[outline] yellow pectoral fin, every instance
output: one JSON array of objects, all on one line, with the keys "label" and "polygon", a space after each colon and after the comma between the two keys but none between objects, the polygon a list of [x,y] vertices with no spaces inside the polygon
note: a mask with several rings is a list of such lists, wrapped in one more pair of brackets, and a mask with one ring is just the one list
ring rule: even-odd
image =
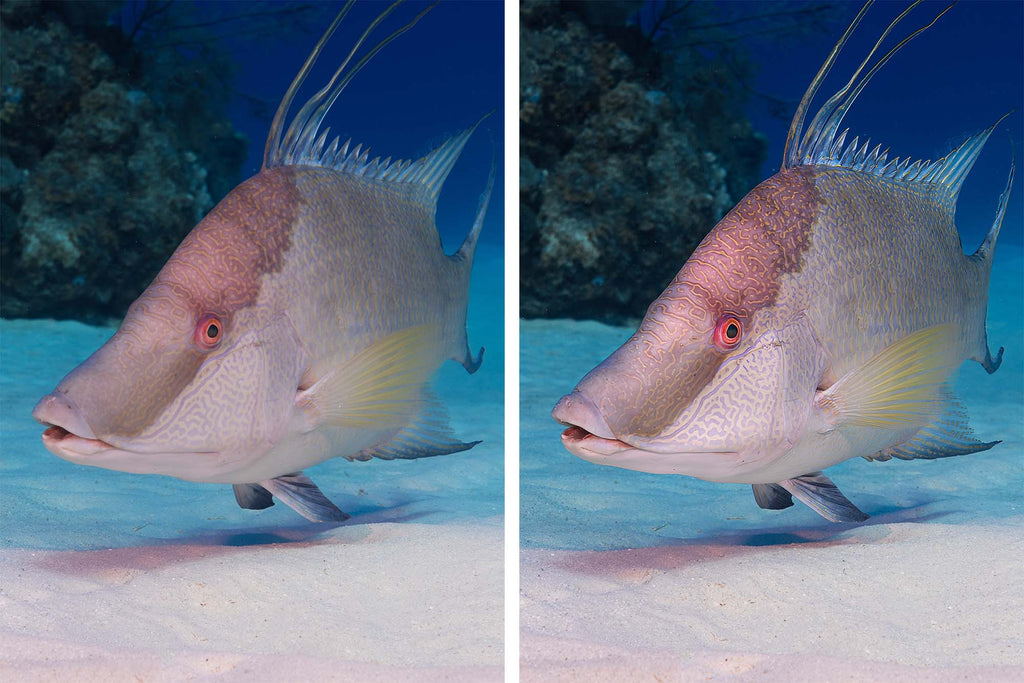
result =
[{"label": "yellow pectoral fin", "polygon": [[871,358],[865,365],[846,374],[832,386],[818,395],[816,405],[836,424],[884,428],[899,428],[930,423],[941,410],[944,399],[941,386],[959,366],[961,361],[956,354],[958,329],[952,325],[938,325],[920,330],[894,343]]},{"label": "yellow pectoral fin", "polygon": [[317,424],[353,427],[366,427],[404,424],[416,410],[422,400],[424,387],[437,367],[440,356],[441,335],[437,325],[420,325],[395,332],[379,339],[340,365],[333,368],[307,390],[300,393],[298,402]]}]

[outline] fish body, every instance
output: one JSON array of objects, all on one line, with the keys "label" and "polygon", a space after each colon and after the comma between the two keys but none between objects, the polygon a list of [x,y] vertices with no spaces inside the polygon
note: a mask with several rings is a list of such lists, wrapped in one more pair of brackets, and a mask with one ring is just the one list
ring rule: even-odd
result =
[{"label": "fish body", "polygon": [[[450,357],[474,372],[483,357],[470,354],[466,334],[469,276],[490,189],[461,248],[451,256],[444,254],[434,221],[437,196],[473,129],[454,136],[426,157],[415,161],[371,160],[365,150],[317,134],[323,117],[353,72],[312,98],[282,138],[284,114],[313,61],[347,10],[343,10],[316,48],[283,100],[269,137],[263,171],[234,189],[191,231],[144,293],[133,303],[115,335],[38,403],[32,415],[47,426],[42,442],[53,453],[72,462],[131,472],[164,474],[191,481],[233,484],[239,505],[264,509],[277,497],[314,522],[347,518],[300,471],[328,459],[413,458],[456,452],[474,446],[454,439],[443,407],[426,385],[443,360]],[[319,105],[319,116],[303,115]]]},{"label": "fish body", "polygon": [[809,89],[794,120],[783,170],[756,187],[709,233],[661,296],[651,304],[637,332],[557,403],[552,416],[567,426],[561,438],[568,451],[593,462],[657,473],[683,474],[711,481],[753,484],[756,500],[763,508],[788,508],[795,496],[832,521],[858,521],[866,518],[820,471],[847,459],[936,458],[985,450],[998,443],[976,441],[967,424],[965,410],[948,388],[949,377],[965,359],[973,359],[992,372],[998,367],[1003,349],[993,358],[988,350],[985,322],[992,255],[1009,193],[1008,184],[989,235],[975,254],[964,255],[953,219],[959,187],[993,128],[980,132],[936,163],[888,160],[886,152],[837,133],[841,118],[878,66],[828,101],[801,137],[805,109],[862,11]]}]

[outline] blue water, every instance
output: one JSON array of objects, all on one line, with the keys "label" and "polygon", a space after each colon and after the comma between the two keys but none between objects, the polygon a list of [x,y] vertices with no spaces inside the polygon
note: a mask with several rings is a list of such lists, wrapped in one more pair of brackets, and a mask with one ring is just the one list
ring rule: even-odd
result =
[{"label": "blue water", "polygon": [[[380,53],[343,92],[326,121],[332,131],[392,158],[416,158],[490,113],[471,140],[443,189],[438,215],[439,229],[447,251],[453,251],[469,231],[493,161],[499,169],[471,283],[469,338],[472,347],[486,346],[484,366],[472,377],[454,363],[446,363],[436,379],[436,390],[450,410],[452,427],[461,439],[484,441],[469,452],[419,461],[355,463],[334,460],[306,472],[339,507],[354,516],[350,524],[408,520],[432,523],[493,519],[503,513],[503,244],[502,109],[503,53],[501,4],[491,2],[443,2]],[[0,320],[0,547],[74,550],[195,541],[223,544],[254,543],[317,536],[325,527],[308,524],[284,504],[259,512],[238,509],[229,486],[195,484],[158,476],[140,476],[73,465],[50,455],[40,443],[41,428],[29,416],[34,403],[111,335],[114,329],[47,320]],[[277,102],[321,33],[286,30],[268,44],[234,43],[239,66],[238,90]],[[385,5],[361,2],[343,23],[296,101],[299,105],[327,79],[357,35]],[[270,120],[253,118],[239,101],[231,107],[235,125],[249,137],[252,148],[244,177],[258,171]],[[401,7],[383,27],[385,36],[424,8],[425,2]],[[314,5],[328,23],[341,3]]]},{"label": "blue water", "polygon": [[[799,503],[785,511],[763,511],[756,506],[749,486],[708,483],[682,476],[656,475],[594,465],[571,456],[559,443],[560,426],[550,420],[550,408],[587,372],[628,338],[635,328],[574,321],[523,321],[521,329],[521,543],[528,548],[596,550],[716,542],[753,545],[825,538],[844,533],[850,527],[830,524]],[[968,136],[1016,108],[992,136],[962,192],[956,217],[965,251],[972,253],[988,230],[1013,157],[1024,137],[1024,3],[973,2],[956,5],[937,25],[910,43],[877,75],[856,102],[846,122],[852,132],[889,146],[893,155],[937,159]],[[1007,347],[1002,369],[989,377],[976,363],[966,362],[956,383],[979,439],[1004,441],[988,452],[937,461],[869,463],[857,457],[826,472],[852,501],[874,517],[867,524],[939,521],[945,523],[1019,524],[1024,506],[1024,251],[1024,212],[1019,168],[996,254],[990,297],[988,329],[992,348]],[[859,5],[841,5],[835,33],[780,44],[751,43],[760,63],[755,89],[797,100]],[[881,2],[874,7],[820,92],[826,98],[842,86],[880,32],[905,5]],[[756,102],[751,102],[751,117],[770,142],[763,178],[778,170],[789,121],[769,118]],[[899,36],[927,23],[946,4],[928,3],[916,10]]]}]

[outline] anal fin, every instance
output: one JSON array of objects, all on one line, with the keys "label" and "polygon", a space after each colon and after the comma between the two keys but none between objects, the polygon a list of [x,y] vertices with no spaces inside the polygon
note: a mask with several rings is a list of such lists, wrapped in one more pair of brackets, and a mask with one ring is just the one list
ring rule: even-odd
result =
[{"label": "anal fin", "polygon": [[791,507],[794,503],[791,495],[788,491],[778,484],[753,484],[752,486],[755,499],[759,507],[763,509],[779,510]]},{"label": "anal fin", "polygon": [[299,472],[277,477],[273,479],[261,481],[259,485],[275,497],[286,504],[308,520],[314,522],[339,522],[347,520],[350,516],[339,509],[330,501],[308,477]]},{"label": "anal fin", "polygon": [[417,416],[391,439],[381,444],[364,450],[348,459],[355,460],[368,460],[374,457],[387,460],[400,459],[412,459],[450,454],[470,449],[480,441],[462,442],[457,439],[449,426],[447,412],[441,400],[428,390],[424,389],[422,393],[421,409]]},{"label": "anal fin", "polygon": [[841,493],[834,483],[820,472],[816,472],[792,479],[783,481],[777,484],[826,519],[833,522],[861,522],[869,518]]},{"label": "anal fin", "polygon": [[946,388],[944,409],[935,421],[922,428],[910,440],[865,457],[866,459],[884,461],[894,458],[906,460],[917,459],[934,459],[969,454],[989,449],[1001,441],[984,442],[977,440],[969,425],[966,407]]}]

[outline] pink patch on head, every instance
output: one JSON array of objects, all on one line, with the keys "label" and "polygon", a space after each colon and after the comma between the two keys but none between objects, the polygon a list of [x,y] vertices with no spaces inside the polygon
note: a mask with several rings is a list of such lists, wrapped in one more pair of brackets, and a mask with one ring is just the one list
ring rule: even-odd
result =
[{"label": "pink patch on head", "polygon": [[[300,200],[292,168],[284,167],[264,171],[234,189],[189,233],[147,290],[134,302],[118,333],[88,361],[64,380],[105,398],[102,419],[97,414],[101,408],[93,407],[93,417],[107,435],[134,436],[144,432],[195,377],[210,350],[217,349],[231,332],[234,313],[256,302],[264,275],[281,270],[297,218]],[[90,365],[118,368],[118,372],[91,373]]]},{"label": "pink patch on head", "polygon": [[637,333],[616,353],[627,359],[641,389],[633,393],[629,407],[620,406],[621,432],[653,438],[670,425],[713,378],[730,351],[738,347],[756,311],[775,302],[779,292],[781,275],[799,270],[812,233],[818,202],[808,168],[784,170],[756,187],[708,234],[660,297],[650,307]]},{"label": "pink patch on head", "polygon": [[754,188],[734,209],[727,214],[699,245],[664,294],[670,297],[674,289],[693,294],[690,303],[709,313],[717,320],[729,313],[747,321],[759,309],[774,302],[778,294],[781,274],[799,271],[809,243],[818,203],[809,170],[804,167],[782,171]]},{"label": "pink patch on head", "polygon": [[188,302],[197,321],[205,314],[219,317],[224,326],[229,326],[233,313],[256,302],[263,275],[281,270],[289,247],[301,200],[294,178],[294,168],[281,167],[262,172],[238,186],[214,208],[185,239],[157,277],[154,284],[165,284],[184,301]]}]

